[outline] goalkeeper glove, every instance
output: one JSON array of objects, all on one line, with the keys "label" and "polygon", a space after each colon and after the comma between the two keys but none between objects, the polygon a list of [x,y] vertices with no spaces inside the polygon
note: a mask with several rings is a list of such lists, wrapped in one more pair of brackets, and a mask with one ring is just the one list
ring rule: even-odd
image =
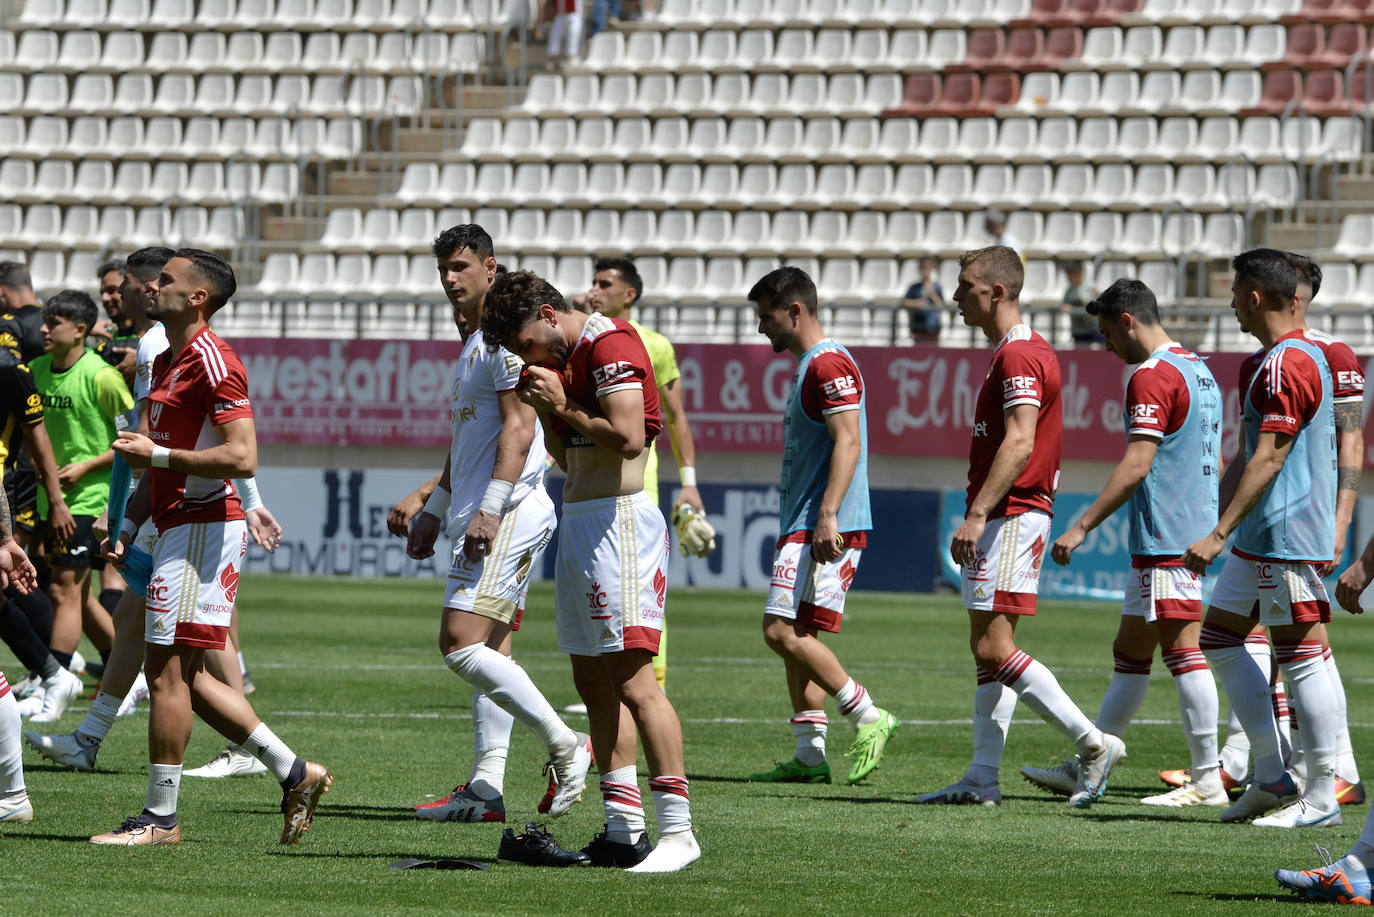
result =
[{"label": "goalkeeper glove", "polygon": [[715,549],[715,529],[709,522],[704,513],[699,514],[690,505],[683,503],[675,507],[672,514],[672,522],[677,532],[680,550],[684,557],[690,556],[705,557]]}]

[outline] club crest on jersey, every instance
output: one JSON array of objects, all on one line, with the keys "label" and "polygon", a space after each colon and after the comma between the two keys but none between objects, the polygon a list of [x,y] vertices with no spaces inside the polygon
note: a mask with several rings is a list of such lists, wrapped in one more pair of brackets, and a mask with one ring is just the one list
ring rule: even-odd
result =
[{"label": "club crest on jersey", "polygon": [[160,418],[163,407],[163,403],[155,400],[150,402],[149,413],[149,418],[151,426],[156,427],[160,425]]}]

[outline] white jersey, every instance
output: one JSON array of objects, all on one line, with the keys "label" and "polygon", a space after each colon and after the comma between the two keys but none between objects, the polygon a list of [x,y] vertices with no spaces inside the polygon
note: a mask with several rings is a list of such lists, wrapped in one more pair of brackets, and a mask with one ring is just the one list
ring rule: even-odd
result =
[{"label": "white jersey", "polygon": [[[519,384],[523,362],[503,347],[493,353],[485,343],[483,333],[478,329],[465,342],[452,382],[451,419],[453,430],[450,464],[451,500],[445,530],[449,538],[461,538],[479,507],[492,476],[502,424],[498,394],[514,390]],[[542,425],[535,422],[533,438],[523,469],[504,509],[517,505],[535,489],[542,487],[547,465]]]},{"label": "white jersey", "polygon": [[139,339],[136,354],[136,373],[134,389],[135,405],[149,398],[151,390],[152,376],[152,365],[157,356],[170,347],[163,323],[157,322]]}]

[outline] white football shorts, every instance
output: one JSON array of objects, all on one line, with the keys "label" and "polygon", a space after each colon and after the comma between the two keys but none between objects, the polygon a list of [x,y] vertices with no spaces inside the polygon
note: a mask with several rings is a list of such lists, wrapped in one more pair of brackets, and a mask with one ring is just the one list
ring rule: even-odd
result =
[{"label": "white football shorts", "polygon": [[167,530],[159,535],[154,547],[152,572],[146,595],[146,642],[159,645],[173,645],[223,649],[232,617],[247,541],[247,528],[244,519],[222,522],[188,523]]},{"label": "white football shorts", "polygon": [[1051,517],[1042,511],[1029,511],[989,520],[977,545],[973,564],[962,568],[962,597],[964,605],[969,610],[1028,615],[1035,615],[1040,573],[1050,531]]},{"label": "white football shorts", "polygon": [[1202,577],[1182,566],[1153,566],[1155,567],[1132,568],[1127,581],[1123,603],[1123,615],[1141,617],[1151,623],[1162,620],[1202,621]]},{"label": "white football shorts", "polygon": [[518,627],[533,570],[537,568],[557,526],[554,504],[546,491],[540,486],[504,514],[489,554],[477,562],[468,561],[463,552],[461,539],[454,543],[452,565],[448,574],[444,608],[470,612]]},{"label": "white football shorts", "polygon": [[1330,606],[1328,593],[1313,564],[1251,559],[1232,553],[1227,555],[1211,598],[1211,608],[1254,619],[1261,625],[1267,627],[1330,622]]},{"label": "white football shorts", "polygon": [[799,622],[815,629],[835,633],[840,631],[847,592],[859,565],[862,548],[845,546],[839,558],[829,563],[819,563],[812,557],[810,532],[803,532],[804,540],[783,541],[776,549],[764,614]]},{"label": "white football shorts", "polygon": [[657,655],[665,612],[669,542],[667,524],[661,511],[642,490],[632,494],[564,504],[556,568],[556,606],[559,649],[572,655],[593,656],[643,648]]}]

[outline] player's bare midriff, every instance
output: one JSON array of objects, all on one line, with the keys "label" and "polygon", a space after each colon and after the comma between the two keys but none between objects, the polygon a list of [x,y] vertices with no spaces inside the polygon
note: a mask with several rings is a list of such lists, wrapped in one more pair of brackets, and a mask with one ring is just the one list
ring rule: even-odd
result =
[{"label": "player's bare midriff", "polygon": [[643,490],[645,467],[649,457],[647,448],[632,460],[626,460],[606,449],[598,447],[577,447],[567,449],[567,476],[564,486],[564,502],[570,503],[629,494]]}]

